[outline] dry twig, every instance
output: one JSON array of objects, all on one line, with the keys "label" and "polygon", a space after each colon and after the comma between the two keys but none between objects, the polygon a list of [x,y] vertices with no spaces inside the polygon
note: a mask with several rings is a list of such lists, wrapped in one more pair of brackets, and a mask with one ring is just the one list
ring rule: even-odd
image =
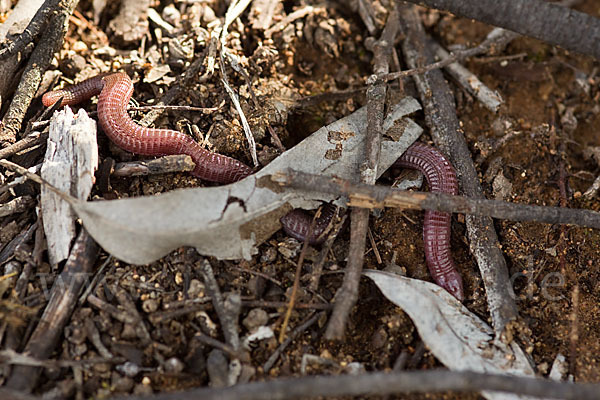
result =
[{"label": "dry twig", "polygon": [[192,160],[190,156],[184,155],[171,155],[143,161],[136,161],[116,163],[113,170],[112,175],[117,177],[136,176],[151,175],[178,172],[187,172],[191,171],[195,168],[195,164]]},{"label": "dry twig", "polygon": [[[76,305],[81,288],[87,282],[93,268],[99,249],[95,241],[82,229],[72,248],[71,252],[63,270],[53,285],[48,303],[39,323],[24,348],[24,353],[34,358],[45,360],[51,355],[63,332],[64,327],[68,321]],[[40,368],[22,365],[14,368],[5,386],[9,388],[29,392],[34,388],[41,372]]]},{"label": "dry twig", "polygon": [[[336,293],[335,306],[326,330],[325,337],[330,340],[342,338],[351,310],[358,298],[358,289],[364,258],[369,218],[369,210],[356,208],[351,211],[351,234],[348,255],[348,261],[342,285]],[[361,168],[361,182],[373,185],[376,179],[380,153],[386,95],[387,88],[385,83],[378,82],[377,79],[371,79],[370,85],[367,91],[367,120],[368,126],[365,149],[365,161]],[[399,29],[399,16],[397,7],[394,8],[388,16],[386,25],[379,41],[375,43],[373,49],[375,62],[374,71],[376,75],[384,74],[389,71],[389,61],[392,48]]]},{"label": "dry twig", "polygon": [[411,192],[378,185],[369,185],[358,183],[354,183],[341,179],[310,174],[289,170],[287,173],[271,177],[274,181],[281,185],[305,191],[314,192],[314,188],[318,187],[320,192],[349,197],[349,206],[373,209],[388,207],[430,210],[496,218],[517,221],[528,221],[552,224],[569,224],[591,228],[600,229],[600,212],[589,210],[519,204],[482,198],[476,198],[450,195],[441,193]]}]

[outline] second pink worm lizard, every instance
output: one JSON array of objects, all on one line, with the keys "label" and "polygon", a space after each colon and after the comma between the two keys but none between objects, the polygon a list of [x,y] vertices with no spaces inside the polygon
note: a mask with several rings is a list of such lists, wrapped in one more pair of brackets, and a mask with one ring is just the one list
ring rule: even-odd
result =
[{"label": "second pink worm lizard", "polygon": [[[450,250],[451,214],[442,212],[426,210],[425,214],[423,232],[426,262],[429,270],[435,282],[457,298],[462,301],[464,297],[462,279],[455,266]],[[459,190],[455,171],[452,165],[441,153],[431,146],[419,143],[415,143],[395,162],[395,166],[420,170],[426,178],[430,191],[457,195]]]}]

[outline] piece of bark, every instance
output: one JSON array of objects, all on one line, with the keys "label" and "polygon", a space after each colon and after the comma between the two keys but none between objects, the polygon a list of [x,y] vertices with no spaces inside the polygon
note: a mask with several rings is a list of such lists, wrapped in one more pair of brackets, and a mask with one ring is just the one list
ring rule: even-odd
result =
[{"label": "piece of bark", "polygon": [[[417,75],[413,77],[421,98],[425,114],[425,120],[434,141],[438,148],[449,157],[456,170],[461,190],[465,195],[475,198],[483,198],[483,192],[464,136],[457,118],[452,93],[440,70],[434,70],[422,75]],[[501,335],[507,325],[518,317],[518,313],[506,263],[500,247],[492,219],[487,217],[467,215],[466,219],[471,251],[475,258],[481,272],[486,290],[493,327],[497,335]],[[404,6],[403,11],[403,31],[407,37],[402,46],[407,63],[412,69],[430,63],[432,58],[427,46],[427,39],[419,16],[414,6]]]},{"label": "piece of bark", "polygon": [[[64,192],[83,200],[87,199],[91,191],[94,181],[94,172],[98,166],[98,153],[96,135],[96,123],[81,108],[76,117],[68,106],[62,111],[55,113],[50,123],[46,154],[40,175],[47,181]],[[41,189],[41,206],[43,217],[43,222],[48,245],[48,254],[51,265],[55,265],[68,257],[70,244],[75,234],[75,219],[71,206],[44,185]]]}]

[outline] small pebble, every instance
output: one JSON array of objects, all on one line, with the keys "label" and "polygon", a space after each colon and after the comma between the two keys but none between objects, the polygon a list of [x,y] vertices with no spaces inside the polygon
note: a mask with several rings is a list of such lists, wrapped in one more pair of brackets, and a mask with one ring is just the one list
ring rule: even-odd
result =
[{"label": "small pebble", "polygon": [[136,364],[128,361],[124,363],[124,364],[116,366],[116,370],[121,373],[128,377],[135,377],[140,371],[140,367]]},{"label": "small pebble", "polygon": [[86,66],[86,59],[82,56],[78,54],[72,54],[67,58],[63,59],[60,64],[60,68],[66,76],[73,78],[78,73]]},{"label": "small pebble", "polygon": [[388,340],[388,335],[385,329],[381,327],[371,336],[371,348],[376,349],[380,349],[384,347]]},{"label": "small pebble", "polygon": [[121,338],[124,339],[136,339],[137,335],[136,330],[134,325],[129,323],[125,323],[123,327],[121,334]]},{"label": "small pebble", "polygon": [[197,279],[193,279],[190,281],[190,285],[188,290],[187,293],[190,298],[199,298],[204,297],[205,287],[204,283]]},{"label": "small pebble", "polygon": [[207,360],[207,371],[209,376],[210,386],[214,388],[219,388],[227,386],[228,366],[228,362],[225,356],[222,351],[215,349],[209,353]]},{"label": "small pebble", "polygon": [[144,383],[136,385],[134,388],[133,393],[134,395],[143,396],[147,396],[152,394],[153,392],[152,388],[149,383],[150,383],[148,378],[146,377],[143,379],[148,379],[148,384],[144,384]]},{"label": "small pebble", "polygon": [[265,263],[270,263],[274,262],[277,256],[277,252],[274,247],[269,247],[262,253],[260,258],[260,262]]},{"label": "small pebble", "polygon": [[165,371],[171,373],[181,373],[183,370],[185,366],[183,362],[179,359],[175,357],[172,357],[167,360],[166,361],[164,365]]},{"label": "small pebble", "polygon": [[179,271],[178,271],[175,276],[175,282],[177,285],[181,285],[183,282],[183,276],[181,272]]},{"label": "small pebble", "polygon": [[265,278],[260,276],[253,276],[248,280],[247,285],[248,291],[256,298],[261,298],[263,295],[266,288],[266,283],[267,283]]},{"label": "small pebble", "polygon": [[181,13],[179,11],[174,5],[170,4],[166,6],[165,7],[162,12],[161,15],[164,20],[170,24],[175,26],[179,25],[179,21],[181,17]]},{"label": "small pebble", "polygon": [[253,308],[255,309],[250,310],[247,316],[243,319],[242,323],[248,331],[252,331],[258,327],[266,325],[269,319],[269,317],[266,311],[262,309],[258,308]]},{"label": "small pebble", "polygon": [[278,246],[278,250],[285,258],[292,259],[296,258],[301,248],[302,244],[294,238],[288,238],[282,242]]},{"label": "small pebble", "polygon": [[80,53],[88,50],[88,46],[85,43],[81,41],[78,41],[73,44],[72,49],[74,51]]},{"label": "small pebble", "polygon": [[147,313],[151,313],[155,312],[158,308],[158,301],[157,301],[153,299],[146,299],[142,304],[142,309]]},{"label": "small pebble", "polygon": [[131,391],[133,388],[135,383],[132,378],[127,377],[123,377],[117,374],[117,378],[116,376],[112,381],[112,385],[111,385],[114,392],[122,392],[126,393]]}]

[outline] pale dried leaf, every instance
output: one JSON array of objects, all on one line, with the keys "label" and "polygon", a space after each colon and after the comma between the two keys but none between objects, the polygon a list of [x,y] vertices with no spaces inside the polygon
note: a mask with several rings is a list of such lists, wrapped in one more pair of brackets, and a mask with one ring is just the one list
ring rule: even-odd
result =
[{"label": "pale dried leaf", "polygon": [[[534,372],[521,348],[514,342],[508,345],[494,338],[494,331],[483,321],[442,288],[432,283],[413,279],[382,271],[368,270],[363,274],[372,279],[387,299],[398,306],[409,315],[416,327],[422,340],[438,360],[451,370],[484,372],[509,375],[533,377]],[[492,392],[481,393],[488,399],[494,400],[505,399],[520,399],[525,398],[516,395]]]},{"label": "pale dried leaf", "polygon": [[[330,195],[319,193],[301,193],[282,189],[271,181],[270,176],[290,168],[306,172],[339,177],[354,180],[358,178],[358,166],[363,157],[364,142],[366,131],[366,107],[319,130],[291,149],[284,153],[259,172],[241,181],[226,186],[178,190],[157,196],[93,202],[76,202],[73,206],[88,231],[103,248],[116,257],[133,264],[149,263],[184,245],[196,247],[201,254],[227,259],[249,258],[258,251],[256,247],[280,228],[279,218],[294,208],[315,209],[323,201],[336,200]],[[385,171],[420,134],[422,129],[410,120],[400,141],[383,141],[379,172]],[[388,118],[396,120],[419,109],[419,104],[413,98],[407,98],[392,109]],[[337,157],[327,157],[334,149]]]}]

